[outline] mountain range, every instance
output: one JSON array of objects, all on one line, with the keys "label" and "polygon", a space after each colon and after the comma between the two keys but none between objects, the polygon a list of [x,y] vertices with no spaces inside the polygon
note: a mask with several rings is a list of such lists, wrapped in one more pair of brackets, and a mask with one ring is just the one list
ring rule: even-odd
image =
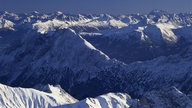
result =
[{"label": "mountain range", "polygon": [[[50,107],[47,105],[62,107],[108,107],[156,107],[160,106],[171,107],[190,107],[191,103],[190,97],[192,86],[190,85],[192,82],[192,48],[191,44],[192,40],[192,13],[171,14],[160,10],[155,10],[145,15],[138,14],[122,15],[116,16],[107,14],[93,15],[81,15],[63,14],[62,12],[50,13],[41,13],[37,12],[27,13],[20,13],[0,12],[0,83],[5,84],[1,86],[6,94],[9,90],[13,93],[17,93],[17,89],[5,86],[6,85],[16,87],[24,87],[18,91],[21,95],[18,99],[25,97],[34,103],[43,103],[30,95],[33,94],[46,100],[43,106]],[[74,101],[67,105],[64,100],[61,103],[51,102],[53,100],[47,100],[47,94],[38,93],[40,89],[39,85],[48,85],[57,85],[73,97]],[[31,105],[21,100],[21,103],[17,102],[13,104],[8,103],[8,105]],[[30,94],[27,94],[28,88],[33,88],[38,90],[29,89]],[[7,101],[4,95],[1,102]],[[183,102],[179,100],[182,96]],[[64,96],[60,98],[66,98]]]}]

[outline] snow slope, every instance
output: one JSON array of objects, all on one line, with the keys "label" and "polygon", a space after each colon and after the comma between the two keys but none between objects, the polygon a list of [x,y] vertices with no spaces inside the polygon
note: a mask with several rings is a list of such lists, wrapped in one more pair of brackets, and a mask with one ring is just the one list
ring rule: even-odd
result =
[{"label": "snow slope", "polygon": [[184,94],[180,91],[174,87],[170,87],[170,88],[158,90],[159,91],[151,91],[146,93],[139,99],[132,99],[128,94],[118,93],[110,93],[96,97],[97,98],[87,98],[84,100],[72,104],[62,105],[55,108],[191,108],[192,106],[192,101],[189,96],[188,96]]},{"label": "snow slope", "polygon": [[33,89],[29,88],[22,88],[12,87],[0,84],[0,107],[3,108],[152,108],[170,108],[174,107],[183,108],[188,108],[192,107],[192,101],[190,97],[190,95],[187,95],[183,93],[174,87],[170,87],[165,89],[155,90],[147,92],[144,95],[138,99],[132,99],[128,94],[124,93],[109,93],[102,95],[98,96],[95,98],[87,98],[83,100],[79,101],[78,101],[71,96],[58,86],[54,86],[50,85],[46,86],[39,86],[40,91],[38,90]]},{"label": "snow slope", "polygon": [[50,90],[49,94],[48,92],[39,91],[34,89],[26,88],[20,88],[20,87],[15,88],[0,84],[0,107],[3,108],[52,108],[52,107],[64,104],[74,103],[78,101],[75,99],[67,93],[60,88],[59,87],[55,87],[50,85],[48,85],[48,89]]},{"label": "snow slope", "polygon": [[107,93],[109,94],[102,95],[95,98],[86,98],[86,99],[76,103],[72,104],[64,105],[56,107],[57,108],[128,108],[133,106],[136,105],[137,101],[138,100],[135,100],[131,99],[131,98],[128,94],[118,93]]}]

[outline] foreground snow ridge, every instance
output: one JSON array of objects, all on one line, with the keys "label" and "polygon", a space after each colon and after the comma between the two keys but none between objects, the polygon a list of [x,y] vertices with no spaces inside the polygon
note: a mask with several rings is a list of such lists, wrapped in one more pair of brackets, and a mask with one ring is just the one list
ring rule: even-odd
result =
[{"label": "foreground snow ridge", "polygon": [[49,108],[60,105],[72,103],[77,102],[77,100],[72,97],[68,94],[64,92],[59,87],[55,87],[50,85],[48,85],[48,87],[50,91],[50,93],[45,92],[36,90],[35,89],[25,88],[15,88],[0,84],[0,108]]},{"label": "foreground snow ridge", "polygon": [[72,104],[65,105],[57,107],[55,108],[130,108],[130,107],[135,105],[137,104],[137,100],[135,100],[131,99],[131,98],[128,94],[118,93],[107,93],[109,94],[102,95],[95,98],[86,98],[86,99],[76,103]]},{"label": "foreground snow ridge", "polygon": [[83,100],[79,101],[75,99],[63,90],[58,86],[50,86],[52,85],[38,87],[38,89],[44,90],[43,91],[27,88],[15,88],[0,84],[0,108],[191,108],[192,104],[191,95],[186,95],[174,87],[171,87],[157,91],[153,91],[147,92],[139,99],[132,99],[128,94],[124,93],[109,93],[99,96],[95,98],[87,98]]},{"label": "foreground snow ridge", "polygon": [[110,93],[96,97],[97,98],[86,98],[86,99],[79,102],[73,104],[65,105],[57,107],[55,108],[191,108],[192,106],[192,100],[188,97],[191,97],[184,94],[174,87],[169,87],[171,88],[163,89],[162,89],[158,91],[151,91],[146,93],[139,99],[131,99],[131,98],[128,94],[124,93]]}]

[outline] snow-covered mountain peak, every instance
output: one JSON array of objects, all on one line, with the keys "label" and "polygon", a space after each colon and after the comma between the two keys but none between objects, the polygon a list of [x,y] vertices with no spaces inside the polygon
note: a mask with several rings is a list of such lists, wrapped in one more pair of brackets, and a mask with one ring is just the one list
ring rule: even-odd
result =
[{"label": "snow-covered mountain peak", "polygon": [[40,21],[36,21],[38,22],[33,24],[33,29],[35,29],[42,34],[48,33],[50,31],[55,31],[56,29],[63,28],[61,29],[66,28],[67,28],[68,25],[64,22],[56,19],[52,19],[54,20],[49,20],[45,22]]},{"label": "snow-covered mountain peak", "polygon": [[72,104],[64,105],[56,107],[57,108],[129,108],[133,106],[135,103],[136,105],[137,100],[132,100],[130,96],[128,94],[120,93],[107,93],[109,94],[102,95],[95,98],[87,98],[79,102]]},{"label": "snow-covered mountain peak", "polygon": [[3,108],[10,108],[14,107],[15,108],[43,108],[41,107],[47,108],[51,108],[55,106],[66,104],[73,103],[77,102],[77,100],[73,98],[73,97],[66,93],[67,94],[60,94],[57,87],[50,86],[50,89],[55,93],[50,93],[39,91],[34,89],[26,88],[15,88],[0,84],[0,107]]},{"label": "snow-covered mountain peak", "polygon": [[[106,60],[110,60],[110,58],[102,52],[97,49],[92,45],[80,36],[81,35],[76,34],[74,30],[70,29],[66,29],[65,28],[64,33],[62,31],[55,34],[55,37],[58,37],[55,42],[53,47],[53,51],[55,51],[56,57],[62,57],[59,59],[63,60],[62,59],[66,61],[67,65],[70,65],[70,67],[73,66],[71,67],[75,66],[74,69],[79,67],[80,68],[88,69],[89,66],[94,66],[95,62],[97,62],[92,59],[98,60],[101,62],[97,64],[99,65],[101,63],[105,63]],[[60,55],[67,56],[65,57],[57,56],[58,54]],[[101,69],[102,65],[101,65],[97,67],[100,67]],[[90,55],[95,56],[93,57],[90,56]],[[88,60],[89,56],[91,57],[90,59],[89,58]],[[59,52],[57,51],[60,50]],[[95,66],[97,66],[96,64]]]},{"label": "snow-covered mountain peak", "polygon": [[8,20],[1,18],[0,19],[0,29],[2,29],[2,28],[14,30],[14,28],[13,28],[15,24],[12,22]]},{"label": "snow-covered mountain peak", "polygon": [[61,94],[61,92],[65,93],[65,91],[60,87],[62,86],[58,85],[54,86],[49,84],[45,85],[39,84],[40,85],[36,85],[34,88],[41,91],[49,93],[56,93]]},{"label": "snow-covered mountain peak", "polygon": [[40,12],[36,11],[34,11],[30,14],[40,14]]},{"label": "snow-covered mountain peak", "polygon": [[60,11],[57,11],[56,14],[58,15],[62,15],[64,13]]},{"label": "snow-covered mountain peak", "polygon": [[104,18],[102,19],[104,20],[108,20],[113,18],[111,15],[107,14],[100,14],[100,17]]}]

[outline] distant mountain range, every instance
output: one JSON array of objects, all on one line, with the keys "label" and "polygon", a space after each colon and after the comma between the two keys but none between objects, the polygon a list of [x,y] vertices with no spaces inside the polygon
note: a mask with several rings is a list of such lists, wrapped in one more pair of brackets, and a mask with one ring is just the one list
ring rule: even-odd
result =
[{"label": "distant mountain range", "polygon": [[[170,100],[169,96],[174,97],[172,91],[183,98],[185,105],[190,107],[191,103],[190,97],[185,95],[191,95],[192,84],[192,33],[192,13],[171,14],[160,10],[154,10],[146,15],[135,14],[114,16],[106,14],[96,15],[78,15],[64,14],[61,12],[46,14],[37,12],[16,14],[17,13],[0,12],[0,83],[11,86],[40,89],[36,86],[49,84],[54,85],[58,85],[75,98],[83,101],[73,104],[67,105],[67,107],[80,107],[89,106],[97,107],[104,104],[110,107],[111,104],[103,102],[103,97],[111,102],[115,101],[115,105],[122,107],[129,107],[130,105],[144,107],[140,101],[131,99],[130,96],[133,98],[141,99],[147,95],[148,99],[143,101],[149,107],[154,107],[158,106],[157,102],[161,99],[165,92],[169,91],[166,98],[163,97],[162,105],[184,107],[182,101],[173,102],[173,98]],[[50,107],[61,105],[60,107],[66,107],[65,103],[57,104],[50,101],[45,103],[46,108],[48,103],[52,103]],[[9,89],[13,92],[12,88],[2,85],[0,89],[6,87],[5,94]],[[32,98],[24,93],[23,96],[31,98],[29,99],[39,101],[35,98]],[[0,97],[0,103],[6,99]],[[32,94],[40,95],[36,91]],[[8,103],[8,105],[16,105],[17,103],[12,104]],[[89,99],[88,97],[99,97]],[[26,105],[23,102],[18,104]],[[153,99],[152,95],[156,96]]]}]

